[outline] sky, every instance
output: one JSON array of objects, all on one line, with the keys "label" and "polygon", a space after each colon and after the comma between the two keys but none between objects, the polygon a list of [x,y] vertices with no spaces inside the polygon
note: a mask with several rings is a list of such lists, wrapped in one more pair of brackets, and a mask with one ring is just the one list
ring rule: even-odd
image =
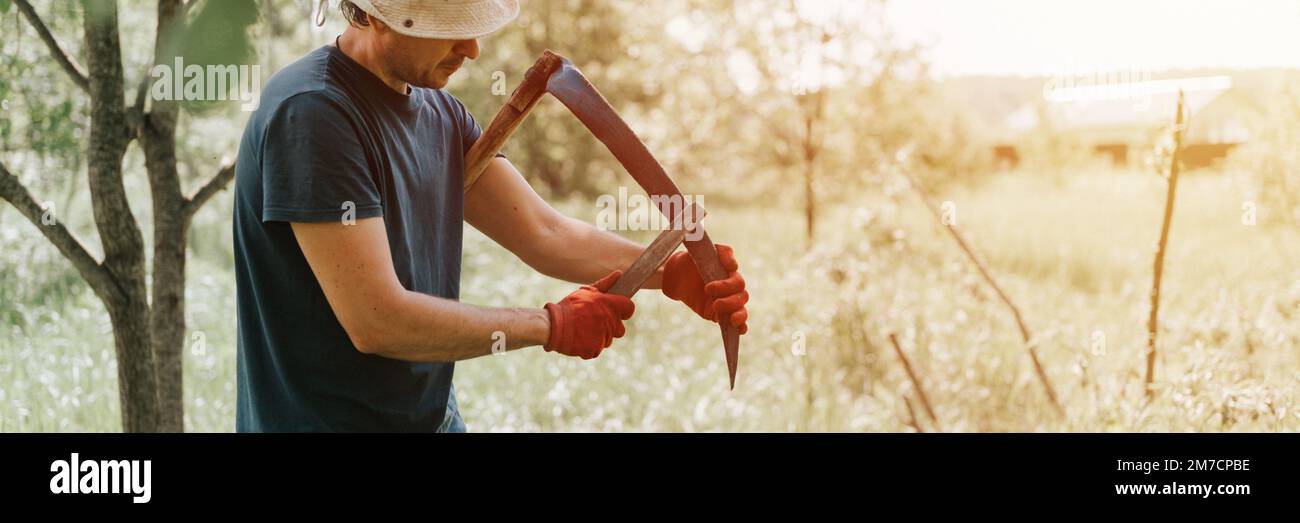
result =
[{"label": "sky", "polygon": [[1098,68],[1108,70],[1160,70],[1203,67],[1253,68],[1262,67],[1300,67],[1300,0],[929,0],[893,0],[888,7],[888,18],[901,39],[929,44],[928,58],[940,75],[989,74],[1046,75]]}]

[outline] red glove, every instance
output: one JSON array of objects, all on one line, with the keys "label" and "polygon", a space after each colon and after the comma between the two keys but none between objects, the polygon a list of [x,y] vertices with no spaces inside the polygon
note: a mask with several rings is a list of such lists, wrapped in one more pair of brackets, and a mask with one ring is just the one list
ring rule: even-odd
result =
[{"label": "red glove", "polygon": [[677,252],[670,257],[664,266],[662,291],[667,297],[684,303],[706,320],[720,321],[716,318],[725,318],[743,334],[747,332],[747,311],[745,307],[749,297],[731,247],[725,244],[715,244],[722,265],[727,274],[727,278],[705,284],[694,261],[687,251]]},{"label": "red glove", "polygon": [[565,355],[591,359],[599,355],[603,349],[610,346],[614,338],[620,338],[626,333],[622,321],[630,319],[634,311],[634,303],[627,297],[606,293],[621,276],[622,271],[615,271],[591,285],[584,285],[556,304],[548,302],[545,307],[549,314],[550,322],[549,338],[543,349],[547,351],[555,351]]}]

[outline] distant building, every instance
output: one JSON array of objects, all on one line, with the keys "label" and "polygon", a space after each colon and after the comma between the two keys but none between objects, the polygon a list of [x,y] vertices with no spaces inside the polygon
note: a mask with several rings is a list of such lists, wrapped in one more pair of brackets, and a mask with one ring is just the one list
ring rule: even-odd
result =
[{"label": "distant building", "polygon": [[[1106,84],[1073,85],[1063,88],[1045,88],[1041,100],[1023,105],[1005,118],[1004,125],[1010,136],[1021,136],[1047,128],[1067,134],[1119,166],[1141,160],[1134,152],[1150,150],[1160,131],[1173,122],[1179,92],[1183,91],[1192,119],[1184,137],[1183,163],[1188,168],[1207,167],[1224,158],[1233,148],[1249,139],[1249,131],[1231,104],[1233,80],[1228,76],[1207,76]],[[1014,144],[996,144],[993,153],[999,167],[1015,166],[1021,157]]]}]

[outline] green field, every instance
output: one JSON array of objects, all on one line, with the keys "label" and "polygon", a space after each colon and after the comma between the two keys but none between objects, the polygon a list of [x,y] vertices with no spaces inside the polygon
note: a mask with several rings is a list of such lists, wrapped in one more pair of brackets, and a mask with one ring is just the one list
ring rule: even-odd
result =
[{"label": "green field", "polygon": [[[655,292],[642,293],[627,336],[593,362],[562,357],[534,348],[461,363],[455,381],[463,415],[472,431],[912,431],[902,397],[917,396],[886,339],[896,331],[937,411],[937,424],[917,412],[924,431],[1295,431],[1300,425],[1295,403],[1300,364],[1300,232],[1276,226],[1242,224],[1244,190],[1230,172],[1196,172],[1182,179],[1167,263],[1155,400],[1144,401],[1142,384],[1151,264],[1164,194],[1163,180],[1147,173],[1103,170],[1048,176],[1019,172],[984,180],[975,188],[954,187],[937,195],[955,205],[958,224],[1023,311],[1066,413],[1053,414],[1009,314],[915,197],[904,189],[865,194],[852,204],[823,209],[816,250],[805,249],[802,215],[791,209],[713,204],[708,222],[713,238],[734,245],[751,293],[749,334],[743,338],[736,390],[729,392],[717,328]],[[5,300],[0,309],[0,431],[119,431],[120,425],[111,331],[100,304],[53,249],[29,226],[2,227],[5,247],[0,264]],[[228,194],[198,217],[188,279],[189,341],[185,363],[186,429],[192,431],[231,431],[234,424],[234,279],[230,272]],[[465,246],[462,300],[485,305],[536,306],[563,296],[574,286],[538,275],[472,229]],[[582,219],[594,219],[595,205],[571,200],[562,207]],[[17,224],[21,217],[0,206],[0,222]]]}]

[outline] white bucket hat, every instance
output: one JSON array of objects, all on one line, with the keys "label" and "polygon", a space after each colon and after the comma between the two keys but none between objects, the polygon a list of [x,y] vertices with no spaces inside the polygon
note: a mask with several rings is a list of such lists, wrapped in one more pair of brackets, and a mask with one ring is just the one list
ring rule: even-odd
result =
[{"label": "white bucket hat", "polygon": [[477,38],[496,31],[514,19],[519,13],[518,0],[351,0],[353,4],[371,16],[378,19],[398,33],[412,37],[456,40]]}]

